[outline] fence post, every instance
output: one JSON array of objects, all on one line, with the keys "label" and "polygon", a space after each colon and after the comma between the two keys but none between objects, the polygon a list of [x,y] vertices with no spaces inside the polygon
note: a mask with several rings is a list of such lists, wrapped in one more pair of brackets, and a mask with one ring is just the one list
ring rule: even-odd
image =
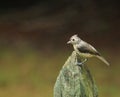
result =
[{"label": "fence post", "polygon": [[90,72],[85,64],[84,64],[80,66],[76,65],[75,62],[76,62],[75,60],[77,57],[75,51],[73,51],[73,52],[69,58],[67,60],[61,70],[57,78],[54,88],[54,97],[98,97],[98,93],[97,88],[91,75]]}]

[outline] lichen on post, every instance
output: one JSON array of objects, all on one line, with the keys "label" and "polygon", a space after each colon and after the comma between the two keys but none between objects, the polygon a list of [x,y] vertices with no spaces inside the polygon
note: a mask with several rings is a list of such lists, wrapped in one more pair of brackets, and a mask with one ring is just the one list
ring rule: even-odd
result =
[{"label": "lichen on post", "polygon": [[85,64],[84,64],[80,66],[76,65],[76,60],[77,56],[75,51],[73,51],[73,53],[71,55],[67,60],[61,70],[57,78],[54,88],[54,97],[98,97],[98,93],[97,88],[93,79],[90,73],[90,72]]}]

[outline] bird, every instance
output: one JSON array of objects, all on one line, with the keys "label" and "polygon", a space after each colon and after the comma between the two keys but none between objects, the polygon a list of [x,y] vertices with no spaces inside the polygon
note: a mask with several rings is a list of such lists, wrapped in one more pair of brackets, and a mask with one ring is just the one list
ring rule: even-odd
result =
[{"label": "bird", "polygon": [[84,41],[80,38],[79,38],[77,34],[73,35],[71,38],[70,36],[70,40],[66,43],[68,44],[72,44],[75,52],[81,57],[85,59],[83,62],[78,63],[76,64],[80,65],[84,63],[89,59],[87,58],[95,57],[99,59],[107,65],[109,66],[110,65],[102,55],[90,44]]}]

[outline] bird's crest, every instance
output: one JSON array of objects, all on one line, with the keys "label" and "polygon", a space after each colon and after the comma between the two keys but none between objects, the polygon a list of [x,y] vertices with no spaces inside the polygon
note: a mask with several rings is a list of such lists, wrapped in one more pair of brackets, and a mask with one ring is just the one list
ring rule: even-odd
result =
[{"label": "bird's crest", "polygon": [[73,35],[73,37],[78,37],[78,34],[74,34],[76,35]]},{"label": "bird's crest", "polygon": [[78,34],[76,34],[71,37],[72,38],[77,38],[78,36]]}]

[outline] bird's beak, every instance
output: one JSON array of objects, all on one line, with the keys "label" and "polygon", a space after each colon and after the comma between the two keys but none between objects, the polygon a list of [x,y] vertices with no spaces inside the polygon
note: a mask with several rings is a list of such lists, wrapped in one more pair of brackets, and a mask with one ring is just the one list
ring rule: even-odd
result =
[{"label": "bird's beak", "polygon": [[67,44],[71,44],[71,41],[68,41]]}]

